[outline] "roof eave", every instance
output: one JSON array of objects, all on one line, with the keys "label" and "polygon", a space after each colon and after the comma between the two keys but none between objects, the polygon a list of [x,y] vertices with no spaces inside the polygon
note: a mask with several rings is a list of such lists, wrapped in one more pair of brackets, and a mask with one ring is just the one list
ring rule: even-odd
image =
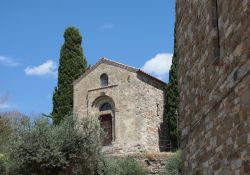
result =
[{"label": "roof eave", "polygon": [[141,73],[146,76],[152,79],[153,79],[158,82],[164,85],[168,84],[167,83],[149,74],[140,69],[136,72]]}]

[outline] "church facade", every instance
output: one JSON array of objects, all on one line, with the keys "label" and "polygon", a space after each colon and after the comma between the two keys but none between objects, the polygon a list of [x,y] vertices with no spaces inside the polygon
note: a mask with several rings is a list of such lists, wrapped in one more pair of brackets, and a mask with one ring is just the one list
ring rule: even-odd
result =
[{"label": "church facade", "polygon": [[79,118],[86,117],[94,117],[99,119],[101,128],[104,130],[105,134],[102,139],[102,143],[104,151],[115,153],[143,152],[148,151],[158,151],[163,150],[164,144],[160,143],[168,138],[166,137],[168,136],[162,137],[161,133],[166,130],[163,119],[164,107],[164,88],[166,84],[160,80],[138,69],[103,58],[89,69],[78,79],[74,83],[74,112]]}]

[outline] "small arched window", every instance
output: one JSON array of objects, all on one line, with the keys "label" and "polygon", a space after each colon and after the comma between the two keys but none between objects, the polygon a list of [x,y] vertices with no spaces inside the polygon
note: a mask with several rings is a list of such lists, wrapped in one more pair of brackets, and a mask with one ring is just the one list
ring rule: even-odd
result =
[{"label": "small arched window", "polygon": [[105,73],[100,76],[101,83],[101,87],[109,86],[108,85],[108,78],[107,73],[106,75]]},{"label": "small arched window", "polygon": [[112,107],[110,103],[104,103],[100,106],[99,111],[104,111],[113,109],[112,108]]}]

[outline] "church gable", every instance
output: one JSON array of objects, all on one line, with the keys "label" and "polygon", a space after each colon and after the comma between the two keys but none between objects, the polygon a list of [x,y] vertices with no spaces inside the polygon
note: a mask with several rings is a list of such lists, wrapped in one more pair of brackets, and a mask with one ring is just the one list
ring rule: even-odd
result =
[{"label": "church gable", "polygon": [[[99,61],[87,71],[78,79],[73,83],[76,88],[79,84],[83,84],[79,86],[85,87],[87,91],[91,91],[99,88],[103,88],[115,85],[122,85],[122,84],[130,82],[131,79],[136,79],[136,73],[135,69],[131,68],[122,67],[118,66],[112,62],[108,61],[105,60],[107,59],[102,59]],[[85,84],[84,86],[82,85]]]},{"label": "church gable", "polygon": [[106,58],[103,58],[99,60],[96,64],[91,67],[81,76],[76,80],[75,79],[74,84],[76,84],[84,78],[89,74],[92,72],[98,67],[102,64],[110,65],[116,67],[127,70],[127,71],[136,72],[138,71],[138,69],[125,65],[112,61],[111,61]]},{"label": "church gable", "polygon": [[73,84],[75,85],[87,76],[102,64],[110,65],[111,66],[110,68],[111,70],[115,68],[114,67],[122,69],[133,73],[137,73],[137,78],[147,83],[156,87],[156,88],[160,88],[160,89],[166,85],[166,83],[161,80],[154,77],[139,69],[123,64],[113,61],[109,60],[106,58],[102,58],[94,65],[90,68],[81,76],[76,80],[75,80]]}]

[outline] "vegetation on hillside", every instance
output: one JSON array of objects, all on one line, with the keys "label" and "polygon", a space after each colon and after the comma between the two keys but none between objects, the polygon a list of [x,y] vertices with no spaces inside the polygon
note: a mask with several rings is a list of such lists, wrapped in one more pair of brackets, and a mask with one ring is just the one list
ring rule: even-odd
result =
[{"label": "vegetation on hillside", "polygon": [[165,116],[167,120],[170,138],[172,145],[174,148],[178,148],[179,146],[179,135],[177,123],[178,118],[179,106],[179,101],[178,82],[178,65],[177,67],[178,61],[176,55],[176,37],[174,36],[175,37],[174,44],[174,51],[172,59],[172,64],[169,73],[169,83],[167,84],[166,91],[166,111]]},{"label": "vegetation on hillside", "polygon": [[167,159],[166,167],[165,168],[165,172],[164,170],[163,175],[180,175],[182,174],[181,163],[181,152],[179,149],[176,153],[176,154],[173,155]]},{"label": "vegetation on hillside", "polygon": [[11,111],[7,112],[0,112],[0,152],[1,154],[1,149],[3,144],[7,141],[9,137],[12,132],[13,126],[18,122],[22,122],[26,118],[28,117],[19,112],[14,111]]},{"label": "vegetation on hillside", "polygon": [[11,132],[11,128],[10,119],[2,116],[0,116],[0,144],[4,143],[8,138],[8,136],[9,136]]},{"label": "vegetation on hillside", "polygon": [[82,37],[78,29],[74,27],[70,27],[65,30],[64,35],[65,42],[62,46],[60,54],[60,60],[58,72],[58,84],[54,91],[53,98],[53,105],[52,118],[55,124],[58,124],[64,117],[72,112],[73,108],[73,81],[75,80],[86,71],[87,67],[87,62],[85,57],[83,53],[83,50],[81,45],[82,41]]},{"label": "vegetation on hillside", "polygon": [[69,174],[74,175],[78,174],[99,175],[143,175],[147,173],[141,164],[130,158],[120,159],[108,158],[103,155],[101,151],[100,137],[101,131],[99,123],[96,119],[86,118],[76,122],[73,116],[66,116],[57,126],[49,122],[48,118],[42,117],[32,121],[28,117],[23,120],[19,120],[12,125],[12,131],[8,139],[5,144],[3,144],[0,153],[0,174],[27,175],[48,175]]},{"label": "vegetation on hillside", "polygon": [[146,175],[147,173],[144,167],[138,162],[135,159],[131,158],[105,158],[104,161],[103,166],[102,164],[103,175]]},{"label": "vegetation on hillside", "polygon": [[62,172],[70,174],[96,174],[102,157],[101,155],[100,136],[100,127],[98,122],[93,119],[84,119],[75,123],[76,122],[72,116],[68,116],[58,125],[52,125],[47,118],[40,118],[32,122],[29,120],[16,124],[7,142],[4,147],[4,151],[2,156],[5,156],[4,169],[10,174],[23,174],[30,175],[28,174],[45,175],[54,175]]}]

